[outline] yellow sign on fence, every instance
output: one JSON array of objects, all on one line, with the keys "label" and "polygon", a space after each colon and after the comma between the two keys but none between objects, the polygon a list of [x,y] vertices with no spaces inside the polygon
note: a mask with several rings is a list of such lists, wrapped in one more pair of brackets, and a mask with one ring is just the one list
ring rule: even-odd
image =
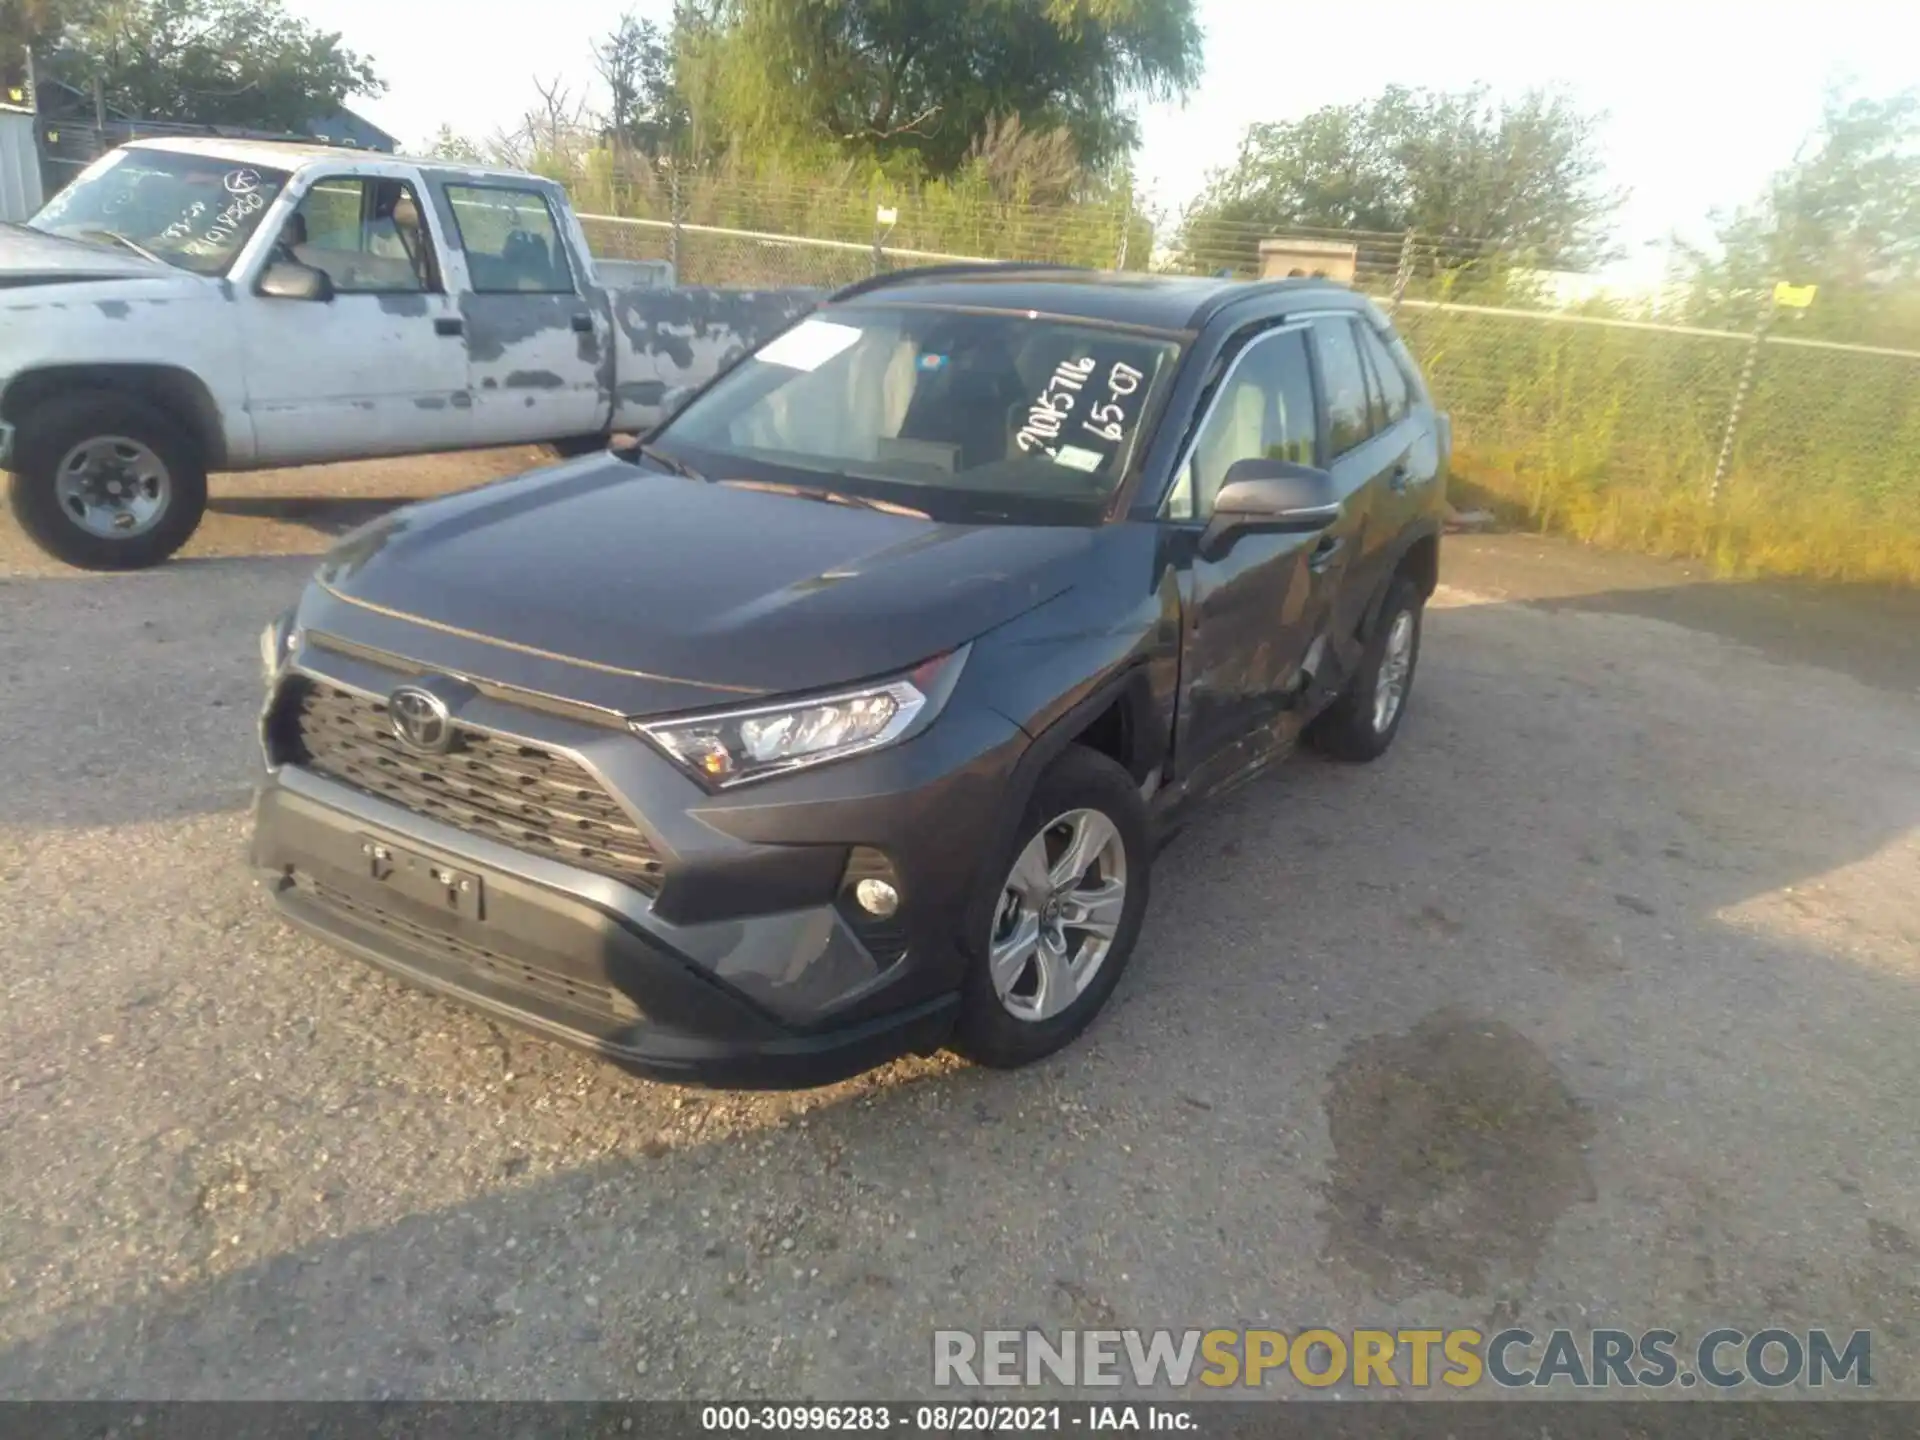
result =
[{"label": "yellow sign on fence", "polygon": [[1778,305],[1791,308],[1804,309],[1810,307],[1814,300],[1817,290],[1817,285],[1796,286],[1784,281],[1776,284],[1773,294],[1774,301]]}]

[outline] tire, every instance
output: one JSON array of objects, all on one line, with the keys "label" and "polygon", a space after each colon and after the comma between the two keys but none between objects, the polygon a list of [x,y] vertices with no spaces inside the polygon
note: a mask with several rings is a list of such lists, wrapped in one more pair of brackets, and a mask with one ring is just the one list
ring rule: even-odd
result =
[{"label": "tire", "polygon": [[[9,504],[22,529],[44,552],[74,567],[98,571],[131,570],[158,565],[177,551],[196,530],[207,506],[206,469],[197,445],[157,409],[139,398],[106,391],[80,391],[54,397],[25,415],[16,435],[16,469],[8,486]],[[63,497],[61,470],[84,462],[75,460],[90,443],[100,445],[101,464],[117,471],[114,479],[95,481],[99,466],[69,476],[70,485],[129,484],[142,492],[124,501],[120,510],[94,509],[91,528]],[[125,536],[109,533],[107,517],[115,513],[129,517]],[[159,503],[148,512],[149,498]]]},{"label": "tire", "polygon": [[608,448],[610,444],[610,437],[605,435],[593,435],[549,441],[542,448],[557,459],[567,460],[595,453]]},{"label": "tire", "polygon": [[[1129,961],[1142,923],[1149,895],[1149,827],[1144,803],[1129,773],[1108,757],[1078,745],[1070,747],[1041,775],[1010,844],[983,872],[982,890],[968,910],[970,932],[963,947],[969,958],[953,1049],[977,1063],[997,1068],[1021,1067],[1054,1053],[1076,1038],[1102,1009]],[[1049,912],[1049,901],[1036,895],[1031,905],[1013,885],[1030,845],[1040,844],[1054,868],[1054,876],[1027,871],[1037,888],[1050,890],[1066,857],[1057,847],[1072,834],[1083,834],[1100,848],[1087,847],[1095,861],[1068,889],[1066,903]],[[1052,934],[1065,942],[1056,950],[1037,940],[1005,997],[994,973],[994,954],[1014,951],[997,943],[1032,918],[1036,935],[1046,933],[1041,917],[1054,915]],[[1097,955],[1087,947],[1102,937],[1068,918],[1077,911],[1092,918],[1071,896],[1105,893],[1103,909],[1114,929]],[[1054,822],[1075,815],[1103,819],[1111,838],[1089,819],[1079,823],[1092,829],[1061,832]],[[1042,950],[1065,956],[1043,973]],[[1122,883],[1118,895],[1108,888],[1116,878]],[[1058,988],[1045,989],[1047,973]]]},{"label": "tire", "polygon": [[[1305,738],[1315,748],[1335,759],[1362,764],[1379,758],[1391,746],[1404,717],[1417,665],[1422,629],[1424,602],[1417,585],[1402,575],[1393,579],[1358,666],[1340,697],[1310,724]],[[1402,656],[1397,695],[1383,721],[1379,687],[1393,682],[1389,662],[1392,655]],[[1404,627],[1404,649],[1399,641]]]}]

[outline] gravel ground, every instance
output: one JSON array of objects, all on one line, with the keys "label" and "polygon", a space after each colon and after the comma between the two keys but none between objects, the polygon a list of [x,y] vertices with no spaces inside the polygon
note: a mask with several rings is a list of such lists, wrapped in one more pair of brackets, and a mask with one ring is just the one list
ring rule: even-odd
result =
[{"label": "gravel ground", "polygon": [[658,1087],[392,983],[281,926],[241,869],[258,626],[292,594],[325,539],[393,500],[512,471],[525,452],[223,481],[213,519],[183,560],[141,576],[83,577],[40,562],[9,527],[0,538],[0,1395],[191,1397],[907,1396],[928,1391],[934,1326],[1667,1326],[1694,1338],[1713,1325],[1872,1328],[1878,1393],[1919,1397],[1920,1100],[1920,624],[1905,605],[1713,583],[1679,568],[1506,536],[1451,540],[1413,705],[1396,751],[1371,769],[1301,759],[1195,822],[1161,858],[1146,936],[1109,1012],[1077,1048],[1018,1075],[918,1059],[831,1089],[770,1097]]}]

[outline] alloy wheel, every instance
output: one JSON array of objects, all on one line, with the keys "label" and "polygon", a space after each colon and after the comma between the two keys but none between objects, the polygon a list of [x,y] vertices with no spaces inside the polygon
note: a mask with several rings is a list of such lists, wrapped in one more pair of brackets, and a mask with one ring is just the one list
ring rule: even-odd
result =
[{"label": "alloy wheel", "polygon": [[1114,823],[1098,810],[1077,809],[1062,814],[1041,828],[1021,851],[1003,885],[990,940],[989,968],[994,990],[1004,1008],[1017,1019],[1036,1023],[1057,1017],[1086,991],[1110,952],[1126,905],[1127,859],[1125,843]]},{"label": "alloy wheel", "polygon": [[1375,679],[1372,720],[1375,733],[1384,735],[1392,726],[1404,702],[1412,666],[1414,646],[1415,622],[1412,612],[1402,609],[1395,615],[1387,635]]}]

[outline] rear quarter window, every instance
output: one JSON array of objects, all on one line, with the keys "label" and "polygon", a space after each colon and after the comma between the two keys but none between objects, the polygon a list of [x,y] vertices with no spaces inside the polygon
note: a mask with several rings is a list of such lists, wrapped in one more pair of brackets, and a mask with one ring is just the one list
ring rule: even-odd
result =
[{"label": "rear quarter window", "polygon": [[1399,362],[1379,333],[1365,321],[1356,323],[1355,328],[1368,361],[1379,403],[1375,421],[1376,430],[1394,424],[1407,416],[1411,399],[1409,382]]},{"label": "rear quarter window", "polygon": [[1344,316],[1321,316],[1311,322],[1315,334],[1329,424],[1331,453],[1335,458],[1357,447],[1375,434],[1368,379],[1353,321]]}]

